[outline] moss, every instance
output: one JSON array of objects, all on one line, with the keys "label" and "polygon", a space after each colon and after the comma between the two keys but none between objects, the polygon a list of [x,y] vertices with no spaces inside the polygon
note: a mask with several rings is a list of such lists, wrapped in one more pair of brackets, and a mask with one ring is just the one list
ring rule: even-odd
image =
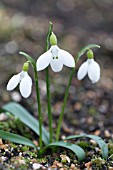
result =
[{"label": "moss", "polygon": [[110,154],[109,160],[112,161],[113,161],[113,153],[111,156]]},{"label": "moss", "polygon": [[40,163],[46,163],[47,161],[47,159],[45,158],[44,158],[37,159],[37,162]]},{"label": "moss", "polygon": [[94,107],[90,107],[89,110],[89,114],[93,116],[97,116],[99,114],[95,108]]},{"label": "moss", "polygon": [[7,113],[8,118],[6,123],[6,121],[0,122],[0,129],[4,130],[8,132],[10,132],[11,130],[11,132],[16,134],[16,133],[21,135],[27,138],[31,139],[32,135],[30,134],[32,133],[26,125],[25,127],[25,124],[19,120],[19,119],[14,117],[14,116],[9,113]]},{"label": "moss", "polygon": [[112,155],[113,153],[113,143],[109,143],[108,146],[109,155]]},{"label": "moss", "polygon": [[81,141],[77,143],[80,147],[87,151],[87,150],[90,146],[91,144],[89,142]]},{"label": "moss", "polygon": [[56,161],[60,161],[60,158],[56,157],[58,158],[55,158]]},{"label": "moss", "polygon": [[37,154],[34,152],[30,151],[28,152],[30,156],[30,157],[37,158]]},{"label": "moss", "polygon": [[103,170],[103,165],[105,165],[106,161],[100,157],[95,157],[95,158],[91,160],[93,169],[96,168],[96,170]]},{"label": "moss", "polygon": [[23,152],[28,151],[29,151],[29,147],[27,146],[23,146],[21,149]]}]

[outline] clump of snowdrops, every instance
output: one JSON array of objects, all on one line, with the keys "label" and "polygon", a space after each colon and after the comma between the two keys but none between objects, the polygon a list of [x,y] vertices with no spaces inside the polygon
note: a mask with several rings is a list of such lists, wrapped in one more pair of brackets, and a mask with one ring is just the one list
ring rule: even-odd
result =
[{"label": "clump of snowdrops", "polygon": [[[49,27],[46,40],[46,46],[45,51],[42,55],[38,57],[37,62],[28,54],[24,52],[20,52],[20,55],[24,56],[27,60],[23,65],[22,70],[17,74],[12,76],[8,82],[7,87],[7,91],[11,91],[19,85],[19,89],[21,94],[24,98],[28,98],[32,92],[32,86],[35,85],[37,102],[37,106],[38,120],[31,115],[24,107],[17,103],[13,102],[8,103],[3,106],[3,108],[6,113],[9,112],[20,119],[23,123],[34,131],[39,137],[39,144],[38,148],[31,140],[17,134],[10,133],[2,130],[0,130],[0,138],[8,140],[17,143],[27,145],[36,149],[39,156],[48,148],[55,147],[63,147],[70,150],[75,153],[79,161],[82,161],[85,157],[85,153],[83,149],[79,146],[75,144],[73,144],[68,140],[75,138],[81,138],[86,137],[94,139],[99,145],[102,153],[102,157],[106,159],[108,154],[108,149],[106,143],[100,137],[92,135],[86,134],[80,134],[66,137],[64,141],[59,141],[60,137],[60,132],[65,109],[69,93],[69,89],[71,84],[72,78],[76,78],[75,73],[76,66],[81,56],[86,53],[87,58],[85,62],[82,64],[78,70],[77,77],[81,81],[87,74],[92,83],[97,83],[100,78],[100,67],[98,63],[94,60],[94,56],[92,48],[100,48],[100,46],[93,44],[88,45],[78,52],[77,56],[75,58],[68,52],[63,49],[59,48],[57,44],[57,38],[53,31],[53,27],[52,23],[49,23]],[[59,119],[57,123],[57,127],[55,137],[53,139],[52,117],[51,104],[51,98],[50,81],[49,68],[50,66],[54,73],[62,71],[63,66],[71,67],[70,68],[71,71],[69,75],[69,79],[66,90],[64,96],[64,101],[62,105],[61,112],[59,116]],[[43,122],[43,118],[41,110],[40,94],[38,74],[45,69],[46,70],[45,75],[46,79],[47,99],[48,116],[49,128],[49,132],[45,129],[42,123]],[[28,74],[30,65],[32,66],[34,73],[34,80],[35,84],[33,84],[32,79]]]}]

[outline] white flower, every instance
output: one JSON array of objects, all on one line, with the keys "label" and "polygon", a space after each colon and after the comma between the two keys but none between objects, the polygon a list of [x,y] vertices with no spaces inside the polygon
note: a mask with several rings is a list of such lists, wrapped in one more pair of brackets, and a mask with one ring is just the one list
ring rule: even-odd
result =
[{"label": "white flower", "polygon": [[75,67],[75,63],[74,59],[71,54],[64,50],[60,49],[57,45],[52,45],[50,49],[39,57],[37,61],[37,71],[40,71],[44,69],[50,64],[52,69],[54,72],[58,72],[62,70],[64,64],[65,65],[69,67]]},{"label": "white flower", "polygon": [[87,59],[87,61],[82,64],[79,69],[77,74],[77,78],[80,80],[84,78],[86,75],[87,73],[89,78],[92,82],[92,83],[96,83],[100,78],[100,67],[98,63],[93,60],[95,59]]},{"label": "white flower", "polygon": [[20,83],[19,87],[21,95],[25,98],[29,97],[30,93],[31,95],[32,85],[32,80],[28,74],[27,71],[22,71],[18,74],[13,76],[9,81],[7,85],[7,90],[10,91],[17,87],[18,84]]}]

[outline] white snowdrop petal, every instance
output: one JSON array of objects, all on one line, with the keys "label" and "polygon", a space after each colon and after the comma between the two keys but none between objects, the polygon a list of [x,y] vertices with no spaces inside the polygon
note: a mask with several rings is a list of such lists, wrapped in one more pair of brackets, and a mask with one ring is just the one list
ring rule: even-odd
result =
[{"label": "white snowdrop petal", "polygon": [[100,77],[100,67],[98,63],[93,60],[92,61],[89,65],[88,70],[88,75],[90,79],[92,82],[93,83],[95,83],[99,81]]},{"label": "white snowdrop petal", "polygon": [[32,80],[28,74],[26,74],[24,78],[21,80],[19,88],[20,88],[20,92],[21,94],[24,98],[28,98],[30,96],[32,88]]},{"label": "white snowdrop petal", "polygon": [[48,50],[48,51],[41,55],[38,59],[36,64],[37,68],[37,71],[40,71],[46,68],[49,64],[52,58],[52,55],[50,50]]},{"label": "white snowdrop petal", "polygon": [[62,60],[63,64],[69,67],[75,67],[75,62],[73,56],[68,52],[64,50],[61,50],[60,48],[58,55],[58,56],[62,58]]},{"label": "white snowdrop petal", "polygon": [[16,87],[20,81],[20,73],[18,74],[13,76],[9,81],[7,85],[7,90],[10,91],[14,89],[15,87],[16,89]]},{"label": "white snowdrop petal", "polygon": [[87,61],[83,63],[80,67],[78,71],[77,76],[78,80],[79,80],[83,79],[86,75],[88,71],[88,61]]},{"label": "white snowdrop petal", "polygon": [[24,76],[22,77],[27,77],[29,82],[29,84],[30,82],[32,87],[32,80],[30,76],[29,76],[27,71],[22,71],[24,72]]},{"label": "white snowdrop petal", "polygon": [[62,60],[59,58],[57,59],[52,59],[50,63],[51,67],[54,72],[60,72],[62,70],[63,66]]}]

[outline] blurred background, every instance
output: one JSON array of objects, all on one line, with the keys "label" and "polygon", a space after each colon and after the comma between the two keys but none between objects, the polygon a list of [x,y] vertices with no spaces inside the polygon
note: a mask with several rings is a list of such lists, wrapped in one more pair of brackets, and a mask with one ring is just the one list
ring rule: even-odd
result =
[{"label": "blurred background", "polygon": [[[8,102],[12,100],[19,102],[30,110],[35,112],[36,108],[36,103],[34,87],[33,86],[32,98],[27,99],[23,99],[20,95],[18,88],[11,92],[12,93],[6,91],[6,85],[11,76],[21,71],[23,63],[26,61],[25,58],[19,55],[18,51],[24,51],[32,55],[35,60],[44,52],[46,35],[47,33],[49,21],[53,22],[54,29],[53,29],[58,39],[58,46],[70,52],[75,57],[79,50],[86,45],[95,43],[101,46],[101,49],[94,49],[95,59],[101,66],[101,80],[96,84],[91,84],[90,80],[86,78],[82,81],[78,81],[76,78],[76,72],[71,86],[68,104],[67,103],[66,116],[63,125],[63,129],[67,135],[67,133],[93,132],[96,134],[101,134],[107,136],[111,135],[113,131],[113,80],[113,0],[74,0],[35,0],[1,0],[0,3],[0,105]],[[58,118],[61,109],[64,93],[69,75],[70,69],[64,67],[62,73],[53,73],[50,69],[51,79],[51,88],[53,112],[54,118]],[[46,121],[47,118],[46,97],[45,71],[39,72],[41,96],[43,108],[44,120]],[[77,69],[78,69],[80,65],[86,58],[85,54],[78,64]],[[33,77],[32,69],[30,69],[29,74]],[[55,120],[52,128],[56,127]]]}]

